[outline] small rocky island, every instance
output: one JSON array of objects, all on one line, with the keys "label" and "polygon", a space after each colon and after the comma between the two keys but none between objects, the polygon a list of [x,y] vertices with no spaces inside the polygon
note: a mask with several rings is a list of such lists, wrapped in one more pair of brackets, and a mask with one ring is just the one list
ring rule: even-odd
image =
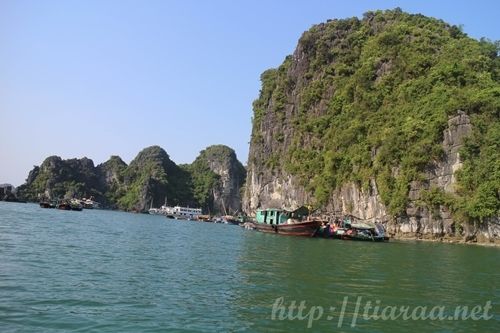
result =
[{"label": "small rocky island", "polygon": [[500,240],[500,68],[499,45],[484,39],[476,40],[469,37],[458,27],[420,14],[415,15],[396,10],[366,12],[362,18],[337,19],[316,25],[302,35],[295,51],[277,68],[266,70],[261,76],[262,86],[259,97],[253,104],[253,124],[247,170],[247,179],[243,207],[248,212],[261,208],[282,207],[292,209],[309,203],[321,214],[331,217],[354,215],[361,220],[383,222],[392,237],[491,242]]},{"label": "small rocky island", "polygon": [[25,202],[17,197],[17,190],[13,185],[5,183],[6,184],[0,184],[0,201],[17,202]]}]

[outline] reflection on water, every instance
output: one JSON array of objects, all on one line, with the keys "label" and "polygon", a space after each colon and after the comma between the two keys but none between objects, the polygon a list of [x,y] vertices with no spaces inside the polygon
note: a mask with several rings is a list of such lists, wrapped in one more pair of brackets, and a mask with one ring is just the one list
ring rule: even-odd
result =
[{"label": "reflection on water", "polygon": [[[427,243],[370,243],[287,237],[247,231],[235,226],[173,221],[162,217],[102,211],[71,212],[41,209],[36,205],[0,203],[0,331],[39,332],[43,331],[148,332],[180,331],[187,332],[305,332],[307,320],[271,320],[272,305],[281,296],[284,304],[304,301],[308,310],[313,306],[340,309],[346,296],[346,310],[343,327],[338,328],[338,311],[333,311],[331,321],[325,317],[316,321],[308,331],[315,332],[333,331],[358,332],[494,331],[500,321],[498,313],[500,250],[495,248]],[[357,327],[350,327],[357,296],[362,296],[363,302],[380,300],[382,305],[429,306],[442,305],[449,306],[483,304],[490,299],[493,303],[495,316],[491,321],[358,321]]]}]

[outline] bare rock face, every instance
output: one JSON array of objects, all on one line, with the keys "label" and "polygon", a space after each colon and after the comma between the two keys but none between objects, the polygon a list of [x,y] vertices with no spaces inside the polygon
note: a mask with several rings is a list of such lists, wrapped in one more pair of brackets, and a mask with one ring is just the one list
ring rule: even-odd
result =
[{"label": "bare rock face", "polygon": [[128,165],[118,156],[112,155],[109,160],[97,166],[96,170],[99,180],[99,188],[103,196],[101,204],[106,207],[113,208],[118,208],[117,201],[122,193],[121,189],[123,188],[123,174]]},{"label": "bare rock face", "polygon": [[100,180],[102,184],[106,184],[108,187],[115,183],[119,183],[123,182],[122,172],[128,165],[118,156],[112,155],[109,160],[97,166],[98,170],[99,170]]},{"label": "bare rock face", "polygon": [[443,239],[461,238],[468,240],[487,242],[494,241],[500,238],[500,224],[498,219],[491,219],[480,226],[466,224],[461,226],[455,223],[448,208],[442,204],[432,210],[420,204],[422,191],[437,188],[441,189],[446,193],[456,193],[456,173],[462,166],[459,151],[466,137],[471,134],[472,128],[469,116],[463,112],[459,110],[455,116],[449,118],[447,127],[443,132],[443,140],[442,145],[444,153],[443,159],[437,162],[428,169],[426,179],[420,182],[415,181],[411,183],[409,194],[409,203],[406,210],[406,214],[392,221],[388,225],[390,233],[397,237],[406,238]]},{"label": "bare rock face", "polygon": [[454,186],[456,182],[455,176],[455,172],[460,169],[462,165],[460,161],[459,150],[462,146],[465,138],[471,133],[472,128],[469,116],[464,112],[459,110],[456,116],[452,117],[448,120],[448,126],[443,132],[443,140],[442,144],[444,152],[444,158],[437,163],[434,167],[429,170],[428,175],[429,185],[441,188],[446,192],[454,193],[455,191]]},{"label": "bare rock face", "polygon": [[334,216],[340,218],[344,215],[349,214],[364,220],[375,221],[384,221],[388,219],[386,208],[381,199],[375,181],[371,180],[369,190],[361,190],[355,183],[349,183],[345,185],[339,190],[334,193],[327,209],[327,211],[332,212]]},{"label": "bare rock face", "polygon": [[252,167],[252,172],[248,175],[247,180],[244,204],[244,210],[251,215],[257,208],[267,208],[282,207],[289,210],[295,209],[310,201],[311,195],[301,187],[294,177],[285,174],[278,178],[272,174],[265,171],[255,172]]},{"label": "bare rock face", "polygon": [[241,189],[245,181],[246,171],[242,164],[238,160],[234,150],[224,145],[213,145],[200,152],[200,154],[193,163],[192,168],[194,178],[204,175],[199,175],[200,171],[204,170],[213,172],[217,179],[214,185],[209,190],[211,196],[210,200],[211,204],[209,208],[210,211],[217,214],[233,214],[241,211]]},{"label": "bare rock face", "polygon": [[443,140],[442,144],[444,155],[441,160],[428,168],[425,181],[412,181],[409,192],[409,203],[406,209],[406,215],[397,218],[389,224],[389,231],[395,236],[403,237],[432,238],[437,238],[452,237],[456,235],[455,224],[451,217],[451,214],[446,207],[442,206],[432,211],[427,207],[420,204],[422,190],[428,190],[432,187],[441,189],[445,192],[454,194],[456,181],[455,172],[460,169],[461,165],[459,151],[466,136],[469,135],[472,129],[469,118],[463,111],[458,111],[456,116],[449,118],[448,122],[448,126],[443,132]]}]

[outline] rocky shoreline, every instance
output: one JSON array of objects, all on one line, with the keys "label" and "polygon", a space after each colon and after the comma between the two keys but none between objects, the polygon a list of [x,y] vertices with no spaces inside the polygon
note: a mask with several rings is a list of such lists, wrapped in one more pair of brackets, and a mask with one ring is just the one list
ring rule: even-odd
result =
[{"label": "rocky shoreline", "polygon": [[484,240],[468,241],[463,238],[457,237],[428,238],[418,238],[410,236],[401,236],[397,235],[391,238],[391,240],[405,242],[423,242],[440,243],[466,245],[474,245],[490,247],[500,247],[500,242],[498,239],[490,240]]}]

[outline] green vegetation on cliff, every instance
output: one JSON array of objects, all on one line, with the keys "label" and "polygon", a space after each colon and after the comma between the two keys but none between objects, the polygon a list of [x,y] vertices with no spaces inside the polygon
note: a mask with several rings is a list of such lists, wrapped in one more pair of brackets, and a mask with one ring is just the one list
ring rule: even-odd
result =
[{"label": "green vegetation on cliff", "polygon": [[[396,10],[369,12],[361,19],[333,20],[313,27],[302,35],[295,55],[287,57],[281,67],[263,72],[261,93],[253,105],[254,110],[252,144],[264,146],[262,134],[266,113],[273,113],[266,118],[282,123],[282,128],[292,127],[293,137],[281,155],[267,155],[267,160],[261,161],[269,168],[281,168],[298,177],[306,188],[313,193],[319,205],[325,203],[333,191],[348,182],[355,182],[368,189],[370,179],[375,179],[382,199],[391,214],[395,216],[405,211],[411,181],[421,180],[429,166],[443,158],[442,141],[448,118],[462,109],[470,118],[474,129],[461,152],[463,167],[458,176],[458,192],[449,198],[442,194],[440,202],[446,203],[456,216],[466,220],[480,220],[500,214],[500,72],[499,43],[471,39],[458,28],[439,20],[419,15],[412,15]],[[283,141],[285,135],[279,131],[272,137],[276,145]]]},{"label": "green vegetation on cliff", "polygon": [[143,210],[150,205],[153,199],[152,206],[159,207],[167,197],[171,204],[185,204],[190,203],[191,196],[189,190],[186,185],[189,176],[171,160],[166,152],[160,146],[152,146],[142,150],[137,156],[123,172],[124,190],[124,194],[118,201],[118,207],[127,210]]},{"label": "green vegetation on cliff", "polygon": [[195,200],[204,211],[213,211],[213,196],[212,192],[215,187],[218,186],[220,178],[217,174],[210,169],[206,160],[198,158],[191,164],[185,164],[180,166],[191,176],[190,186],[192,190],[193,197]]},{"label": "green vegetation on cliff", "polygon": [[24,199],[32,201],[36,201],[46,197],[53,197],[57,198],[68,197],[82,197],[87,196],[102,197],[102,189],[98,186],[99,181],[94,169],[93,161],[87,158],[62,160],[59,156],[50,156],[44,160],[40,167],[35,167],[30,173],[28,177],[28,183],[19,187],[19,195]]}]

